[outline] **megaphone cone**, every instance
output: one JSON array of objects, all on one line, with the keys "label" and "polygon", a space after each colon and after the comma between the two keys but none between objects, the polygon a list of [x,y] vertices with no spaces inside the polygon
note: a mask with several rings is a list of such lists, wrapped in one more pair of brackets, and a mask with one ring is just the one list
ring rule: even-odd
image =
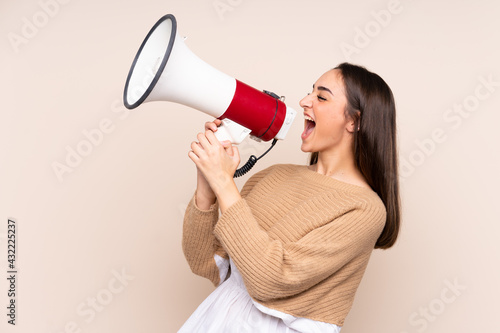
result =
[{"label": "megaphone cone", "polygon": [[169,101],[185,105],[203,112],[215,118],[223,119],[224,127],[216,132],[219,140],[229,140],[234,143],[240,143],[249,133],[255,138],[265,141],[273,139],[284,139],[296,114],[294,110],[288,107],[277,97],[260,91],[233,78],[209,65],[191,52],[177,33],[177,22],[173,15],[169,14],[162,17],[152,28],[141,45],[136,55],[127,77],[123,98],[125,106],[130,109],[136,108],[143,103],[154,101]]}]

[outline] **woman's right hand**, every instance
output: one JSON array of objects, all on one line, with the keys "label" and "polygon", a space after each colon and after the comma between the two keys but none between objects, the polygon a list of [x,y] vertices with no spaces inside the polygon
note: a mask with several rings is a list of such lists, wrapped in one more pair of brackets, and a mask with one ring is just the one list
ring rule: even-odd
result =
[{"label": "woman's right hand", "polygon": [[[209,210],[210,206],[214,204],[216,200],[216,196],[201,171],[197,167],[197,180],[196,199],[196,203],[199,208],[203,210]],[[205,130],[210,130],[215,133],[220,125],[221,125],[222,121],[216,118],[213,122],[205,122]]]}]

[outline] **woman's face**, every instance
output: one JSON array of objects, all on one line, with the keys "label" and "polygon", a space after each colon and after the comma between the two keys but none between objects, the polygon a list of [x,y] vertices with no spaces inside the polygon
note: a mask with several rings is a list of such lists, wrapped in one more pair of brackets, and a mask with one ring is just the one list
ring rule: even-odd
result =
[{"label": "woman's face", "polygon": [[313,91],[300,101],[300,106],[303,107],[305,120],[304,130],[301,136],[302,140],[301,150],[305,152],[324,152],[333,150],[342,145],[351,144],[354,121],[346,119],[345,112],[347,101],[345,94],[344,84],[339,69],[333,69],[322,75],[316,82],[313,87]]}]

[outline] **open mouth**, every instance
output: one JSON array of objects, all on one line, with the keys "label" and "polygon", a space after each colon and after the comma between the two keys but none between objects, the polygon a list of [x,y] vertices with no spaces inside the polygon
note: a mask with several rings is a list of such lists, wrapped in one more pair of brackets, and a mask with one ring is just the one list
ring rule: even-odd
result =
[{"label": "open mouth", "polygon": [[306,115],[305,116],[305,121],[304,130],[301,136],[303,140],[304,139],[307,138],[312,132],[314,129],[316,125],[315,121],[310,117]]}]

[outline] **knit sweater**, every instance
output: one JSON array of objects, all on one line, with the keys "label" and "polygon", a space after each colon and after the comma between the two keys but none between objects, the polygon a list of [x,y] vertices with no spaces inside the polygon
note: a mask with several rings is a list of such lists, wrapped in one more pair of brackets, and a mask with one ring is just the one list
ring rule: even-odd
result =
[{"label": "knit sweater", "polygon": [[193,197],[187,208],[183,228],[183,252],[193,272],[209,279],[217,286],[221,281],[220,273],[214,258],[215,254],[225,258],[230,257],[240,272],[249,294],[253,300],[265,306],[297,317],[301,317],[342,326],[354,300],[355,293],[359,285],[376,242],[384,227],[386,219],[386,210],[379,196],[370,189],[346,183],[310,170],[307,166],[289,165],[275,165],[252,176],[241,190],[242,198],[232,205],[219,217],[217,202],[207,210],[199,210]]}]

